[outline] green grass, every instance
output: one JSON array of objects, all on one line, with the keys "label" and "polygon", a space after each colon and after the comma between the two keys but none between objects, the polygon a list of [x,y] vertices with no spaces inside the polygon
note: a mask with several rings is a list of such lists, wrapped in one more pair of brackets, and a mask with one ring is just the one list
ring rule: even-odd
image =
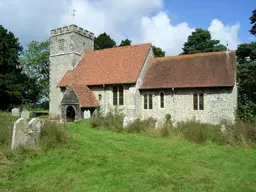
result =
[{"label": "green grass", "polygon": [[89,121],[80,121],[80,122],[69,124],[67,128],[68,135],[73,139],[69,139],[69,145],[65,147],[59,147],[45,151],[30,152],[22,161],[17,157],[10,161],[7,166],[0,169],[0,191],[113,191],[206,191],[255,191],[256,187],[256,150],[233,147],[228,147],[212,144],[201,145],[192,143],[181,139],[166,139],[159,137],[146,136],[141,134],[131,134],[92,129]]}]

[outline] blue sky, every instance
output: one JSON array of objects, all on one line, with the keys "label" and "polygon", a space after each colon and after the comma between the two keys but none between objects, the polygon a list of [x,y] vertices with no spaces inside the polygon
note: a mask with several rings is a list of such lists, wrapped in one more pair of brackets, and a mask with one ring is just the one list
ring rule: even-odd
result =
[{"label": "blue sky", "polygon": [[198,27],[207,29],[212,19],[216,18],[222,21],[226,25],[230,25],[235,24],[238,22],[240,23],[239,38],[241,42],[249,42],[252,38],[255,40],[253,36],[248,31],[251,27],[250,21],[249,19],[252,14],[252,12],[256,7],[256,0],[165,0],[165,9],[167,10],[168,14],[173,20],[174,24],[176,24],[184,21],[188,22],[190,26],[194,28]]},{"label": "blue sky", "polygon": [[[118,43],[122,40],[127,38],[132,40],[132,44],[151,42],[152,44],[162,48],[169,55],[176,55],[181,53],[183,45],[189,35],[197,28],[208,29],[214,39],[220,40],[221,43],[226,45],[227,40],[229,43],[229,48],[235,50],[240,43],[252,41],[256,41],[255,37],[251,35],[248,31],[251,27],[249,18],[256,7],[256,0],[21,0],[0,0],[0,23],[6,28],[11,31],[17,36],[24,47],[33,40],[40,41],[44,40],[50,37],[50,30],[54,28],[62,27],[66,25],[75,24],[92,32],[97,36],[101,33],[106,32]],[[74,8],[76,11],[76,15],[73,21],[71,14]]]}]

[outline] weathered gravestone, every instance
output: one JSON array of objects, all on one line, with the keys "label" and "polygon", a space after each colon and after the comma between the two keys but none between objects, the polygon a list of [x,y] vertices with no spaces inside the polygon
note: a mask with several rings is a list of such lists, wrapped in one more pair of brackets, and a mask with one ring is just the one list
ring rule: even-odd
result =
[{"label": "weathered gravestone", "polygon": [[19,118],[14,124],[13,128],[12,139],[11,149],[13,150],[18,148],[19,147],[25,147],[25,146],[27,139],[29,125],[28,124],[24,118]]},{"label": "weathered gravestone", "polygon": [[42,120],[37,118],[33,118],[29,123],[29,132],[27,140],[27,147],[39,147],[40,135],[43,124],[43,121]]},{"label": "weathered gravestone", "polygon": [[131,117],[129,117],[125,116],[123,120],[123,128],[125,128],[129,125],[134,121],[135,121],[135,118]]},{"label": "weathered gravestone", "polygon": [[84,119],[88,119],[91,118],[91,115],[89,110],[85,110],[84,113]]},{"label": "weathered gravestone", "polygon": [[14,150],[20,147],[31,148],[38,147],[39,143],[41,129],[43,125],[43,124],[42,120],[35,118],[33,118],[28,124],[27,121],[23,118],[19,118],[14,124],[13,130],[12,141],[11,149]]},{"label": "weathered gravestone", "polygon": [[18,108],[13,108],[11,112],[12,112],[12,116],[16,116],[19,117],[20,115],[20,109]]},{"label": "weathered gravestone", "polygon": [[21,114],[21,118],[28,119],[30,115],[29,116],[29,111],[25,109],[24,108]]}]

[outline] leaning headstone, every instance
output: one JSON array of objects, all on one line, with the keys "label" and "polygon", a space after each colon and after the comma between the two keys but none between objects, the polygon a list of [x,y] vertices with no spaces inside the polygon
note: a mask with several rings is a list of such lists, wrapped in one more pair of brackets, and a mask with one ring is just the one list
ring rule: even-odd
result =
[{"label": "leaning headstone", "polygon": [[18,108],[13,108],[11,112],[12,112],[12,116],[16,116],[19,117],[20,115],[20,109]]},{"label": "leaning headstone", "polygon": [[36,147],[40,146],[39,145],[40,135],[43,124],[43,121],[41,119],[37,118],[33,118],[29,123],[29,128],[28,135],[27,139],[26,146],[31,148]]},{"label": "leaning headstone", "polygon": [[95,109],[92,115],[92,119],[93,121],[97,121],[99,116],[99,109]]},{"label": "leaning headstone", "polygon": [[88,119],[91,118],[91,115],[89,110],[85,110],[84,113],[84,119]]},{"label": "leaning headstone", "polygon": [[29,129],[29,125],[28,124],[24,118],[19,118],[14,124],[13,128],[12,139],[11,149],[13,150],[18,148],[19,147],[26,147],[26,145],[27,137]]},{"label": "leaning headstone", "polygon": [[29,111],[25,109],[24,108],[21,114],[21,118],[28,119],[29,119]]},{"label": "leaning headstone", "polygon": [[125,116],[123,120],[123,128],[127,128],[127,126],[131,124],[135,119],[136,118],[130,117]]}]

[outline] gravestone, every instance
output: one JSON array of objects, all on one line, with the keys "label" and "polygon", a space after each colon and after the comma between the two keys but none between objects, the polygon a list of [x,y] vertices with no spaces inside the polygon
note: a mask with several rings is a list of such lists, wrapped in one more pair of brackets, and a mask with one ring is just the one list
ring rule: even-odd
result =
[{"label": "gravestone", "polygon": [[29,126],[25,119],[23,118],[19,118],[14,124],[13,128],[12,139],[11,149],[13,150],[18,148],[19,147],[26,147],[27,136],[28,134]]},{"label": "gravestone", "polygon": [[25,109],[24,108],[21,114],[21,118],[28,119],[30,115],[29,116],[29,111]]},{"label": "gravestone", "polygon": [[91,118],[91,115],[89,110],[85,110],[84,113],[84,119],[88,119]]},{"label": "gravestone", "polygon": [[32,111],[34,112],[31,112],[31,116],[34,117],[36,117],[36,112]]},{"label": "gravestone", "polygon": [[92,115],[92,119],[93,121],[97,121],[99,116],[99,109],[95,109]]},{"label": "gravestone", "polygon": [[37,118],[33,118],[28,124],[25,118],[19,118],[14,124],[13,130],[12,141],[11,149],[14,150],[18,148],[19,147],[32,148],[37,147],[39,146],[40,134],[43,125],[43,121],[42,120]]},{"label": "gravestone", "polygon": [[39,145],[40,135],[43,124],[43,121],[41,119],[37,118],[33,118],[29,123],[29,130],[28,135],[27,142],[26,146],[29,147],[38,147]]},{"label": "gravestone", "polygon": [[136,118],[130,117],[125,116],[123,120],[123,128],[125,128],[132,123],[135,119]]},{"label": "gravestone", "polygon": [[18,108],[13,108],[11,112],[12,112],[12,116],[16,116],[19,117],[20,115],[20,109]]}]

